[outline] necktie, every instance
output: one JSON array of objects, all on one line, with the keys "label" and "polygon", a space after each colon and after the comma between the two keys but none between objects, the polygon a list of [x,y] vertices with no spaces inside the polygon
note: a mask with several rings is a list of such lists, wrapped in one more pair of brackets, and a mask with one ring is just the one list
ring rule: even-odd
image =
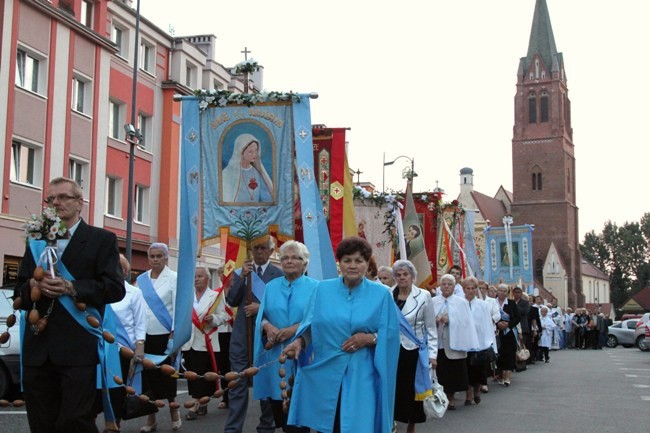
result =
[{"label": "necktie", "polygon": [[257,269],[257,273],[260,278],[262,278],[263,270],[261,266],[258,266]]}]

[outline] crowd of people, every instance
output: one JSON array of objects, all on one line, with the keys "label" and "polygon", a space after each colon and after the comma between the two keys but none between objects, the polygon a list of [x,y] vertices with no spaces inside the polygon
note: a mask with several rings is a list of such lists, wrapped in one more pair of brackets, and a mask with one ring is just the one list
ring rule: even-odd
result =
[{"label": "crowd of people", "polygon": [[[271,237],[253,246],[252,255],[224,286],[220,278],[212,284],[210,271],[201,265],[195,269],[191,336],[178,353],[168,353],[174,338],[177,280],[176,273],[168,267],[169,250],[164,243],[153,243],[148,250],[149,270],[141,274],[131,286],[129,264],[119,253],[114,234],[87,225],[79,218],[84,196],[74,182],[60,177],[51,182],[47,197],[73,236],[57,245],[62,262],[72,274],[33,278],[36,260],[28,247],[15,294],[26,300],[20,308],[40,311],[51,323],[45,332],[30,328],[23,343],[23,376],[28,417],[31,431],[97,431],[95,417],[108,407],[96,405],[97,339],[76,324],[76,312],[50,300],[65,297],[104,311],[110,306],[115,315],[117,343],[130,349],[140,360],[148,354],[168,358],[161,362],[201,375],[215,371],[222,381],[187,381],[193,403],[183,415],[176,403],[178,381],[158,369],[145,369],[122,358],[121,372],[126,384],[153,400],[167,400],[172,431],[180,430],[183,418],[189,422],[207,414],[209,397],[222,396],[218,408],[228,410],[224,433],[242,433],[247,414],[249,376],[238,377],[239,386],[229,387],[223,376],[230,371],[240,372],[253,365],[260,369],[253,383],[253,398],[260,401],[261,414],[256,431],[270,433],[280,428],[289,433],[323,432],[388,433],[404,422],[407,433],[415,433],[417,424],[427,421],[422,403],[432,391],[432,379],[444,387],[450,412],[456,409],[456,396],[463,395],[465,406],[479,405],[492,380],[508,388],[515,373],[538,361],[550,362],[551,351],[566,348],[602,348],[609,321],[598,311],[562,311],[553,299],[549,305],[538,295],[531,302],[521,287],[500,284],[496,287],[472,277],[462,278],[462,269],[456,265],[440,278],[440,286],[431,291],[416,287],[417,271],[411,261],[397,260],[392,267],[376,265],[369,242],[359,237],[343,238],[335,251],[341,274],[335,279],[317,281],[305,275],[310,255],[304,243],[287,241],[278,250],[280,268],[269,261],[276,248]],[[127,396],[123,387],[111,389],[112,408],[118,430]],[[159,429],[155,412],[145,419],[140,432],[147,433]],[[84,254],[64,253],[68,243],[78,249],[83,241]],[[43,294],[44,303],[31,296],[35,287]],[[528,360],[518,355],[523,347],[529,351]]]}]

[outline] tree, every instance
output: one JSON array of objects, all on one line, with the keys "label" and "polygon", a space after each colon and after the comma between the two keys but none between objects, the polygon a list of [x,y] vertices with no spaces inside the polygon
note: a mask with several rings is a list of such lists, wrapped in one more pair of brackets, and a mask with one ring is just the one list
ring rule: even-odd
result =
[{"label": "tree", "polygon": [[586,234],[583,243],[580,247],[583,257],[608,274],[611,290],[611,298],[616,307],[620,307],[629,297],[648,285],[650,281],[650,213],[645,213],[639,222],[626,222],[620,227],[610,221],[606,222],[601,233],[597,234],[593,231]]}]

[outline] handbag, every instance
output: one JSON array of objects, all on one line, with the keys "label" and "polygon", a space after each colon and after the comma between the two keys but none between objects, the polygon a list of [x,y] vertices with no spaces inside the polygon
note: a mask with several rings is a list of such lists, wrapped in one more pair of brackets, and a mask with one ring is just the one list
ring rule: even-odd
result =
[{"label": "handbag", "polygon": [[127,395],[124,402],[122,413],[122,419],[127,420],[144,416],[152,414],[158,412],[157,406],[151,401],[144,401],[136,395]]},{"label": "handbag", "polygon": [[427,420],[429,420],[443,417],[447,409],[449,402],[448,398],[444,392],[444,388],[438,383],[434,370],[432,368],[430,371],[432,382],[432,395],[428,395],[423,402],[423,408]]},{"label": "handbag", "polygon": [[522,362],[528,360],[530,357],[530,353],[528,349],[524,347],[520,347],[516,352],[516,360]]},{"label": "handbag", "polygon": [[495,356],[494,352],[492,348],[488,348],[483,350],[477,351],[468,352],[468,361],[471,366],[477,366],[486,364],[491,362],[495,360]]}]

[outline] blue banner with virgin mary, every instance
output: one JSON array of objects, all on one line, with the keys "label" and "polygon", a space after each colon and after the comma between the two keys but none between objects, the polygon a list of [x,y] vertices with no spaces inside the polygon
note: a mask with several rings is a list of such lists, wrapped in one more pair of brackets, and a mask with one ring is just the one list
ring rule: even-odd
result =
[{"label": "blue banner with virgin mary", "polygon": [[293,191],[294,167],[294,154],[291,100],[286,102],[260,103],[250,107],[242,106],[206,107],[201,113],[200,126],[201,132],[202,212],[202,239],[204,244],[218,242],[223,229],[227,229],[230,235],[250,240],[272,233],[283,239],[294,238],[294,195]]}]

